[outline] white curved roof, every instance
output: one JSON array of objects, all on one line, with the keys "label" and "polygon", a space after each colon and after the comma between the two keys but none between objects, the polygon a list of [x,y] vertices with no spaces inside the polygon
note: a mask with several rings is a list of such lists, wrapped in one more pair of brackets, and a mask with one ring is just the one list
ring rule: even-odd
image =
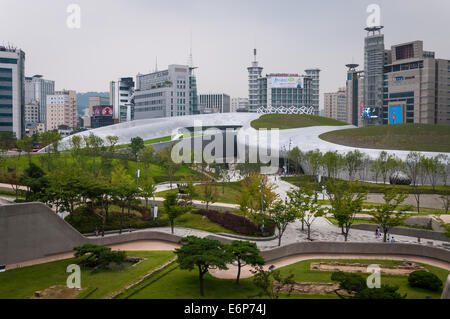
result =
[{"label": "white curved roof", "polygon": [[[250,126],[250,123],[261,116],[261,114],[251,113],[216,113],[212,114],[191,115],[174,117],[137,120],[94,129],[78,133],[75,135],[88,135],[92,133],[104,139],[111,134],[119,137],[118,145],[130,143],[131,138],[138,136],[145,140],[153,139],[172,135],[177,130],[184,127],[205,126],[211,127],[218,126],[242,126],[242,130],[247,134],[255,134],[257,131]],[[338,151],[343,153],[357,149],[366,154],[372,158],[376,158],[384,150],[378,149],[373,149],[349,147],[328,142],[319,138],[319,135],[331,131],[352,128],[357,128],[352,125],[346,125],[344,126],[315,126],[302,128],[279,130],[279,142],[278,147],[284,147],[289,150],[289,143],[291,140],[291,149],[296,146],[303,151],[318,149],[322,152],[333,151]],[[386,150],[387,154],[394,154],[404,160],[410,151]],[[65,149],[69,148],[69,141],[71,136],[65,138],[61,141],[60,148]],[[435,152],[421,152],[424,156],[431,157],[440,153]],[[251,147],[255,147],[255,143],[250,140],[249,143]],[[450,152],[445,154],[450,156]]]}]

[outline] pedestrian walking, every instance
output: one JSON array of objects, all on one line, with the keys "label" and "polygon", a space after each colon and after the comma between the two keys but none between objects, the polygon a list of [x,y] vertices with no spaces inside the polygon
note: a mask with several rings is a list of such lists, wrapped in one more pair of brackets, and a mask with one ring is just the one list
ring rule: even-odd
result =
[{"label": "pedestrian walking", "polygon": [[391,243],[395,243],[395,239],[394,236],[392,236],[391,241]]},{"label": "pedestrian walking", "polygon": [[95,236],[98,237],[99,232],[97,228],[95,230]]}]

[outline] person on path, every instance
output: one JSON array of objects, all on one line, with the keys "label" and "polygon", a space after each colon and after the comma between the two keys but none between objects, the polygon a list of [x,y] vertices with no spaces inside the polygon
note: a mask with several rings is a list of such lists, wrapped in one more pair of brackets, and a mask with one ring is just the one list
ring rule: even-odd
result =
[{"label": "person on path", "polygon": [[391,243],[395,243],[395,239],[394,236],[392,236],[391,241]]}]

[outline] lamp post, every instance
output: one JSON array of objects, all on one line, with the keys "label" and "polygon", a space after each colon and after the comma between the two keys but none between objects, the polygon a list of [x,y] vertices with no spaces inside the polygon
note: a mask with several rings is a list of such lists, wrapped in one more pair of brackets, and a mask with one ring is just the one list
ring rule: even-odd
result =
[{"label": "lamp post", "polygon": [[262,223],[262,233],[264,233],[264,223],[265,219],[264,212],[264,187],[263,178],[261,175],[261,179],[260,181],[261,183],[259,187],[260,187],[261,191],[261,205]]},{"label": "lamp post", "polygon": [[139,187],[139,178],[140,172],[138,167],[139,161],[139,154],[137,154],[136,159],[136,173],[137,187]]}]

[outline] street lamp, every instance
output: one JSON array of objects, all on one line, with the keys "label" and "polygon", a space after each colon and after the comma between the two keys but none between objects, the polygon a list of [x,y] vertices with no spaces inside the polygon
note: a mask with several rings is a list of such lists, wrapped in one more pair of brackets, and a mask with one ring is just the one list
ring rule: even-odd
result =
[{"label": "street lamp", "polygon": [[264,233],[264,219],[265,221],[264,214],[264,187],[263,178],[261,175],[261,179],[260,181],[261,183],[259,187],[261,190],[261,205],[262,223],[262,233]]}]

